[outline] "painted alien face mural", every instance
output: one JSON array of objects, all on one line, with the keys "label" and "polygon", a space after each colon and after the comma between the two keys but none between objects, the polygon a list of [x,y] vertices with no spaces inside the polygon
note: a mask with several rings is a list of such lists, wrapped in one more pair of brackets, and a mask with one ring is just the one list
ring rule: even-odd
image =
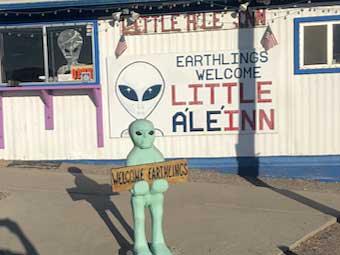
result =
[{"label": "painted alien face mural", "polygon": [[149,63],[141,61],[134,62],[126,66],[119,74],[115,86],[117,95],[120,102],[127,112],[136,119],[146,119],[153,111],[162,98],[164,92],[165,86],[164,78],[162,76],[160,72],[156,67]]}]

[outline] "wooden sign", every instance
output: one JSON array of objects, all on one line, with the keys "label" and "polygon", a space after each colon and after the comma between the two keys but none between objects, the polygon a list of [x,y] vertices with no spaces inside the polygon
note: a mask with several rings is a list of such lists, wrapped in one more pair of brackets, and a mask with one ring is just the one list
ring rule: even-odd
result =
[{"label": "wooden sign", "polygon": [[188,178],[189,171],[188,166],[186,160],[172,160],[170,161],[156,163],[139,165],[112,169],[112,191],[115,192],[124,191],[132,189],[134,183],[142,180],[146,181],[150,184],[155,180],[159,179],[163,179],[167,180],[169,184],[182,183],[187,182]]}]

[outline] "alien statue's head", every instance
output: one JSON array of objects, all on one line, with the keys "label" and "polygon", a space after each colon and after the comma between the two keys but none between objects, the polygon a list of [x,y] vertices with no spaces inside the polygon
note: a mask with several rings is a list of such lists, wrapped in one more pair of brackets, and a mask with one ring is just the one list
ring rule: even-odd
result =
[{"label": "alien statue's head", "polygon": [[80,33],[74,29],[66,29],[60,33],[57,40],[59,48],[60,48],[64,56],[68,63],[77,63],[78,61],[81,50],[83,43],[83,39]]},{"label": "alien statue's head", "polygon": [[152,147],[155,139],[155,128],[152,122],[148,120],[144,119],[139,119],[132,122],[129,127],[129,131],[130,137],[132,140],[135,146],[141,149],[147,149]]}]

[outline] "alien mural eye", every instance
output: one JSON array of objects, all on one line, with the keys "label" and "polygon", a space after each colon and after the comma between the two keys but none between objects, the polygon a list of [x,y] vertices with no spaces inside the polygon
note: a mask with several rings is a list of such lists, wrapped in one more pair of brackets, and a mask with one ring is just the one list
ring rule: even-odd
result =
[{"label": "alien mural eye", "polygon": [[130,87],[126,85],[120,85],[118,86],[120,91],[123,96],[130,100],[134,101],[138,101],[138,97],[135,91],[135,90]]},{"label": "alien mural eye", "polygon": [[154,98],[159,94],[161,90],[161,86],[163,85],[160,84],[156,84],[158,85],[154,85],[150,87],[144,92],[143,96],[142,101],[146,101],[150,100]]},{"label": "alien mural eye", "polygon": [[150,136],[154,135],[154,131],[152,129],[150,132],[149,130],[149,135],[152,135]]},{"label": "alien mural eye", "polygon": [[136,131],[136,135],[141,136],[143,134],[139,131]]}]

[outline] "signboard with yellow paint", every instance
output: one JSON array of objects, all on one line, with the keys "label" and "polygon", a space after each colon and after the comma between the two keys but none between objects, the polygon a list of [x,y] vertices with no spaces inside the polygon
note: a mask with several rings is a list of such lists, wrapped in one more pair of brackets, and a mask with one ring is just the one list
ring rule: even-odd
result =
[{"label": "signboard with yellow paint", "polygon": [[142,180],[146,181],[150,184],[155,180],[159,179],[163,179],[167,180],[169,184],[182,183],[187,182],[189,173],[188,165],[186,160],[173,160],[159,163],[146,164],[127,167],[117,168],[112,169],[112,188],[113,192],[126,191],[132,189],[134,183]]}]

